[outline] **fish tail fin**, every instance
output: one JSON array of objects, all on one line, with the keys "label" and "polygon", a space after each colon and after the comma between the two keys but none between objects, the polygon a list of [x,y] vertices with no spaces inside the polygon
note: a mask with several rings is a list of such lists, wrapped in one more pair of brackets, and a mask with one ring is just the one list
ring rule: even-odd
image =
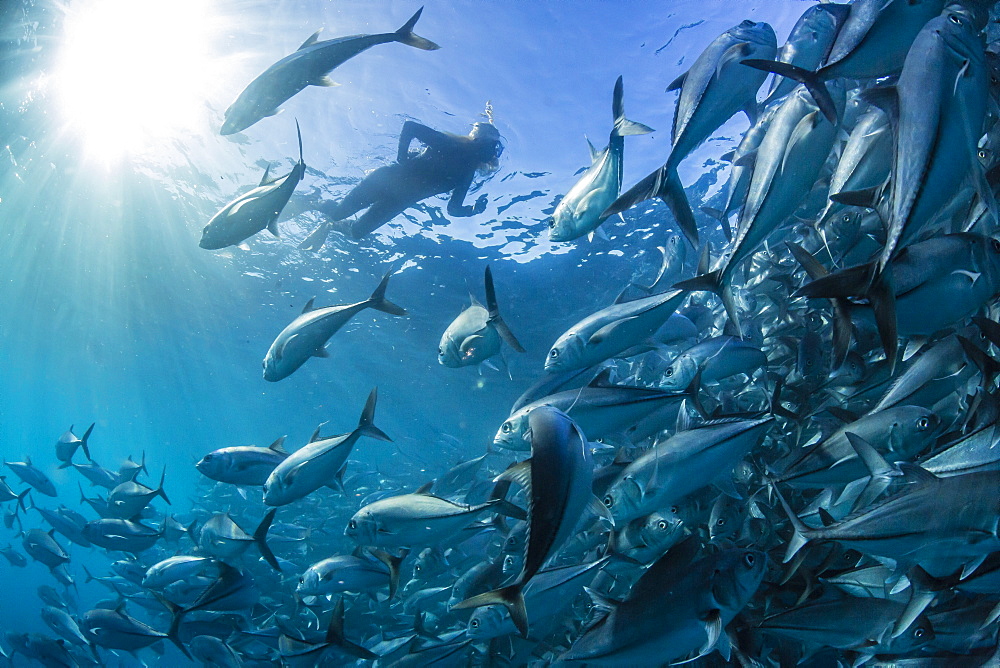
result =
[{"label": "fish tail fin", "polygon": [[671,210],[679,227],[694,248],[699,246],[697,226],[693,213],[676,169],[669,160],[666,164],[646,177],[615,200],[601,215],[602,220],[624,211],[641,202],[658,197],[665,202]]},{"label": "fish tail fin", "polygon": [[791,508],[773,481],[767,480],[772,490],[773,490],[793,527],[794,531],[792,538],[790,539],[786,553],[783,559],[783,563],[787,563],[792,560],[802,547],[806,545],[810,539],[808,535],[811,530],[801,521]]},{"label": "fish tail fin", "polygon": [[390,278],[396,269],[391,268],[384,276],[367,301],[367,306],[392,315],[401,316],[409,315],[407,311],[401,307],[385,299],[385,293]]},{"label": "fish tail fin", "polygon": [[295,120],[296,126],[298,143],[299,155],[299,164],[304,165],[303,152],[303,147],[302,140],[301,131],[297,117]]},{"label": "fish tail fin", "polygon": [[812,96],[820,110],[832,124],[836,124],[838,120],[838,115],[833,99],[820,76],[817,72],[808,70],[788,63],[777,61],[758,59],[748,59],[740,62],[744,65],[767,72],[773,73],[793,80],[804,85]]},{"label": "fish tail fin", "polygon": [[424,50],[436,50],[441,47],[433,42],[417,35],[412,30],[422,14],[423,6],[415,12],[415,13],[404,25],[395,32],[396,40],[409,46]]},{"label": "fish tail fin", "polygon": [[280,572],[281,568],[275,556],[266,541],[267,535],[274,518],[277,508],[272,508],[263,518],[253,534],[253,538],[262,556],[269,565],[276,571]]},{"label": "fish tail fin", "polygon": [[166,467],[164,466],[161,473],[161,477],[156,493],[164,499],[167,504],[172,505],[163,488],[165,477]]},{"label": "fish tail fin", "polygon": [[[83,449],[84,453],[88,460],[88,461],[92,461],[91,455],[89,449],[88,440],[92,433],[96,423],[92,423],[88,428],[84,434],[81,439],[81,445]],[[70,465],[70,462],[66,462],[66,466]]]},{"label": "fish tail fin", "polygon": [[16,514],[17,507],[26,512],[25,500],[26,498],[30,504],[31,500],[28,496],[30,490],[30,486],[20,493],[17,497],[17,503],[15,509]]},{"label": "fish tail fin", "polygon": [[643,124],[629,120],[625,116],[623,97],[623,77],[619,76],[615,85],[613,97],[613,116],[614,124],[612,132],[612,137],[620,137],[632,135],[639,135],[651,133],[653,129]]},{"label": "fish tail fin", "polygon": [[401,555],[394,556],[385,551],[372,549],[371,554],[384,564],[389,570],[390,579],[389,588],[389,599],[393,598],[398,588],[401,563],[409,553],[409,549],[404,549]]},{"label": "fish tail fin", "polygon": [[522,584],[518,583],[471,597],[451,607],[452,610],[477,608],[488,605],[502,605],[506,607],[516,627],[523,637],[528,637],[528,622],[524,598],[522,592]]},{"label": "fish tail fin", "polygon": [[325,640],[327,644],[336,646],[346,653],[356,657],[371,661],[380,657],[366,648],[350,641],[346,638],[344,630],[345,605],[342,595],[334,607]]},{"label": "fish tail fin", "polygon": [[377,401],[377,387],[372,389],[369,395],[359,420],[357,430],[362,435],[384,441],[391,441],[393,440],[374,424],[374,414]]},{"label": "fish tail fin", "polygon": [[522,353],[526,352],[510,329],[500,315],[496,299],[494,284],[490,267],[487,265],[485,272],[485,288],[489,321],[494,325],[498,333],[505,342],[518,352]]},{"label": "fish tail fin", "polygon": [[880,269],[877,264],[874,268],[869,286],[865,294],[872,307],[878,332],[890,369],[890,374],[894,372],[897,360],[898,342],[895,295],[893,276],[891,266]]},{"label": "fish tail fin", "polygon": [[724,281],[722,277],[722,270],[716,270],[676,283],[673,287],[677,289],[689,291],[709,291],[717,295],[722,301],[736,336],[742,339],[744,335],[740,322],[735,296],[731,286],[728,281]]},{"label": "fish tail fin", "polygon": [[181,641],[179,635],[179,631],[180,625],[187,611],[168,600],[160,594],[153,592],[153,594],[157,599],[171,614],[171,621],[167,633],[167,638],[176,645],[181,652],[188,658],[192,658],[187,649]]}]

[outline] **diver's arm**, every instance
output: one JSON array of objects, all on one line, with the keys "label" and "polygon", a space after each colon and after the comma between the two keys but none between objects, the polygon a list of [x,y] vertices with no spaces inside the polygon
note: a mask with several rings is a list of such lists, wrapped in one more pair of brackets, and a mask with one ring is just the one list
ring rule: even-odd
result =
[{"label": "diver's arm", "polygon": [[463,203],[473,179],[474,172],[470,172],[468,176],[459,183],[459,184],[453,191],[447,208],[448,214],[454,217],[468,217],[479,214],[484,212],[487,204],[488,199],[485,194],[481,195],[473,206],[464,205]]},{"label": "diver's arm", "polygon": [[412,121],[405,121],[400,134],[397,156],[397,162],[402,162],[409,158],[409,147],[413,138],[430,147],[439,148],[445,145],[454,143],[454,139],[445,134],[419,123]]}]

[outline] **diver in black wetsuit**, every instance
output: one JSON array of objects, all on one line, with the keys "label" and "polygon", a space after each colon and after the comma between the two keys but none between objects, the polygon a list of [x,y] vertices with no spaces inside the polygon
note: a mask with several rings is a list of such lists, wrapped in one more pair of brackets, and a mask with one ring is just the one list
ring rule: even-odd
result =
[{"label": "diver in black wetsuit", "polygon": [[[412,121],[405,121],[400,135],[397,162],[377,169],[370,173],[339,202],[323,202],[317,207],[329,219],[300,244],[302,249],[316,250],[322,246],[330,230],[338,231],[353,239],[360,239],[423,199],[451,191],[447,212],[453,217],[467,217],[481,213],[486,209],[487,195],[481,195],[472,207],[463,203],[477,172],[494,170],[504,147],[497,130],[491,123],[477,122],[467,136],[441,132]],[[426,146],[422,151],[411,153],[409,147],[414,138]],[[365,212],[355,220],[347,219],[366,207]]]}]

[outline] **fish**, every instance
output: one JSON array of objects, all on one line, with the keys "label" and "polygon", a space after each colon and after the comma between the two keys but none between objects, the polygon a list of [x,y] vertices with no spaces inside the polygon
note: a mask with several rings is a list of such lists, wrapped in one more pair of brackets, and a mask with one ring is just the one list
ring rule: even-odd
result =
[{"label": "fish", "polygon": [[550,240],[558,242],[567,242],[587,235],[591,241],[600,224],[607,219],[601,215],[617,199],[621,187],[625,136],[647,134],[654,131],[648,126],[628,120],[625,116],[623,97],[623,78],[619,75],[614,87],[612,108],[613,126],[608,145],[599,152],[587,140],[590,148],[591,164],[581,177],[560,201],[548,222]]},{"label": "fish", "polygon": [[714,420],[681,432],[654,446],[623,469],[607,490],[602,501],[617,524],[626,523],[672,504],[689,494],[715,481],[722,484],[742,457],[761,442],[774,423],[774,417],[767,416],[754,419],[731,418]]},{"label": "fish", "polygon": [[390,548],[420,547],[437,544],[454,536],[470,524],[475,517],[485,511],[502,512],[518,518],[524,518],[524,512],[503,499],[495,497],[482,504],[470,505],[455,502],[429,494],[429,485],[412,493],[397,495],[365,505],[350,518],[344,534],[362,546]]},{"label": "fish", "polygon": [[288,453],[282,448],[286,436],[282,436],[264,448],[256,446],[233,446],[221,448],[206,454],[196,465],[197,470],[210,479],[235,485],[252,486],[263,486],[270,475],[277,466],[288,457]]},{"label": "fish", "polygon": [[157,562],[144,571],[141,583],[144,588],[151,589],[162,589],[177,581],[205,575],[217,576],[220,562],[214,559],[206,557],[185,555],[177,555]]},{"label": "fish", "polygon": [[308,596],[322,596],[330,594],[349,592],[366,592],[388,586],[390,600],[394,596],[398,586],[400,564],[405,556],[396,557],[380,550],[370,550],[368,556],[338,555],[317,562],[304,571],[296,587],[296,593],[300,598]]},{"label": "fish", "polygon": [[737,337],[724,335],[704,340],[689,348],[676,357],[664,371],[660,385],[663,389],[675,391],[688,387],[700,373],[699,382],[713,382],[740,373],[750,374],[756,370],[767,365],[767,356],[760,348]]},{"label": "fish", "polygon": [[263,378],[270,382],[276,382],[290,376],[310,358],[328,356],[325,347],[330,338],[358,313],[369,307],[395,316],[406,316],[408,311],[385,299],[385,292],[390,278],[394,270],[390,269],[384,276],[379,285],[368,299],[358,303],[318,308],[313,308],[313,299],[307,303],[302,313],[281,331],[269,348],[263,361]]},{"label": "fish", "polygon": [[499,479],[516,483],[528,492],[528,535],[522,570],[513,584],[469,598],[455,605],[453,609],[477,608],[484,605],[501,604],[506,607],[514,624],[523,637],[528,636],[528,621],[523,589],[569,536],[592,498],[592,462],[586,439],[572,419],[561,411],[550,406],[539,406],[528,415],[531,435],[531,458],[510,467]]},{"label": "fish", "polygon": [[665,164],[617,198],[601,215],[605,218],[620,213],[645,200],[658,197],[668,205],[680,229],[694,248],[699,247],[697,226],[677,171],[680,162],[730,118],[742,110],[754,122],[756,115],[756,93],[767,76],[740,63],[747,59],[771,60],[777,52],[776,35],[768,23],[745,20],[718,37],[697,58],[691,68],[668,85],[668,91],[679,90],[671,137],[672,150]]},{"label": "fish", "polygon": [[54,569],[70,560],[68,553],[54,538],[54,529],[46,532],[38,528],[31,528],[25,532],[22,541],[22,546],[25,552],[33,559],[45,565],[50,569]]},{"label": "fish", "polygon": [[[95,608],[84,613],[81,622],[81,630],[92,644],[109,649],[119,649],[127,651],[134,651],[147,647],[152,644],[168,638],[167,633],[162,633],[128,615],[121,606],[117,609],[107,609]],[[177,641],[179,649],[186,654],[186,649]]]},{"label": "fish", "polygon": [[26,484],[40,493],[52,497],[57,497],[57,492],[54,484],[45,473],[33,465],[30,457],[26,456],[24,462],[8,462],[4,460],[3,464],[9,468]]},{"label": "fish", "polygon": [[902,69],[906,58],[921,31],[929,21],[938,16],[945,7],[945,0],[856,0],[850,4],[849,12],[839,29],[823,65],[814,72],[790,63],[747,58],[741,62],[745,65],[790,78],[805,85],[826,117],[832,122],[836,120],[838,113],[823,82],[841,78],[852,79],[870,79],[890,75]]},{"label": "fish", "polygon": [[544,366],[546,372],[568,371],[590,367],[615,356],[621,355],[631,348],[639,346],[649,337],[675,312],[687,295],[684,291],[672,290],[667,292],[603,308],[581,320],[562,334],[549,349]]},{"label": "fish", "polygon": [[155,490],[133,481],[123,482],[112,489],[108,496],[108,504],[111,517],[122,519],[129,519],[137,516],[155,497],[160,496],[167,504],[171,504],[163,489],[166,468],[164,467],[158,487]]},{"label": "fish", "polygon": [[89,521],[82,529],[82,534],[90,543],[107,550],[137,553],[150,549],[163,535],[162,531],[137,522],[125,519],[109,518]]},{"label": "fish", "polygon": [[281,59],[255,78],[240,94],[226,111],[220,134],[224,136],[245,130],[263,118],[275,115],[282,104],[309,85],[327,87],[336,85],[326,76],[333,70],[351,58],[376,45],[397,42],[423,50],[437,50],[438,45],[412,32],[422,12],[422,6],[406,23],[395,32],[369,35],[355,35],[319,41],[319,30],[312,35],[293,53]]},{"label": "fish", "polygon": [[594,592],[591,596],[606,614],[584,631],[559,658],[562,662],[600,666],[643,665],[671,662],[696,652],[699,658],[713,651],[724,636],[723,629],[742,610],[761,584],[766,570],[767,555],[755,550],[729,549],[695,560],[693,553],[697,547],[690,537],[663,556],[640,577],[627,598],[620,602],[614,602]]},{"label": "fish", "polygon": [[91,458],[88,444],[88,440],[93,430],[96,423],[92,423],[85,432],[82,438],[78,438],[73,432],[73,426],[62,435],[56,444],[56,455],[61,463],[59,468],[66,468],[73,465],[72,460],[73,456],[78,448],[82,447],[85,455],[89,461]]},{"label": "fish", "polygon": [[491,270],[487,264],[485,272],[486,309],[473,299],[471,305],[463,311],[446,329],[439,344],[438,360],[440,364],[453,368],[480,364],[501,352],[501,341],[505,342],[516,351],[523,353],[525,350],[500,315]]},{"label": "fish", "polygon": [[[778,51],[776,62],[785,63],[804,70],[813,70],[821,65],[832,49],[842,27],[852,11],[852,4],[824,3],[807,8],[793,26],[785,43]],[[772,81],[770,89],[761,104],[767,106],[786,96],[796,85],[795,80],[777,76]]]},{"label": "fish", "polygon": [[203,229],[199,246],[204,249],[215,250],[237,245],[266,228],[275,238],[280,236],[276,222],[305,173],[306,167],[303,157],[301,132],[297,121],[299,160],[288,174],[269,180],[269,164],[258,186],[236,198],[227,204],[212,217]]},{"label": "fish", "polygon": [[252,544],[256,545],[261,555],[273,569],[280,572],[281,568],[266,541],[268,531],[275,515],[276,509],[271,509],[265,515],[252,535],[245,533],[227,514],[214,514],[201,528],[198,538],[198,544],[205,553],[220,559],[230,559],[242,554]]},{"label": "fish", "polygon": [[374,425],[374,413],[377,400],[377,388],[373,388],[369,395],[356,428],[347,434],[320,439],[318,429],[308,444],[285,458],[269,475],[263,486],[263,499],[265,504],[271,506],[282,506],[304,497],[321,487],[331,484],[345,465],[357,441],[363,436],[383,441],[391,441],[390,437]]},{"label": "fish", "polygon": [[689,392],[671,392],[641,387],[611,384],[606,373],[602,373],[587,385],[579,389],[562,391],[539,399],[524,406],[504,420],[494,438],[493,444],[498,448],[519,451],[530,451],[530,414],[537,408],[544,406],[554,407],[570,415],[588,437],[595,440],[616,438],[629,439],[641,419],[664,408],[679,410],[682,401],[690,396]]},{"label": "fish", "polygon": [[[837,137],[837,127],[823,116],[803,88],[796,88],[785,100],[775,114],[759,147],[746,201],[731,243],[712,271],[678,283],[673,287],[685,290],[709,290],[720,296],[737,335],[742,339],[743,333],[732,288],[734,272],[756,251],[773,232],[786,222],[816,182]],[[843,86],[838,86],[837,104],[843,105]]]}]

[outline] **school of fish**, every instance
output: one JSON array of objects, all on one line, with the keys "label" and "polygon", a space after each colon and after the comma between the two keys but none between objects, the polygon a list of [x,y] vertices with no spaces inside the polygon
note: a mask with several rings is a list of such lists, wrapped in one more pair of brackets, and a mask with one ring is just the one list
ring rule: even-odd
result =
[{"label": "school of fish", "polygon": [[[986,44],[990,0],[858,0],[807,6],[782,47],[769,24],[745,20],[718,36],[666,89],[677,94],[670,149],[661,167],[622,193],[624,138],[653,131],[625,117],[623,78],[614,83],[609,141],[555,208],[547,227],[553,241],[583,243],[600,235],[603,221],[649,199],[662,199],[678,232],[663,240],[654,279],[626,286],[617,301],[566,326],[556,341],[520,341],[501,314],[516,314],[518,303],[503,299],[503,272],[483,266],[485,306],[475,301],[442,330],[438,359],[446,367],[493,365],[507,350],[549,349],[535,383],[525,389],[483,453],[454,444],[456,464],[414,489],[419,467],[380,471],[351,458],[355,449],[377,450],[393,439],[378,426],[378,393],[342,399],[359,418],[318,427],[308,443],[218,447],[196,463],[204,484],[183,523],[169,514],[165,467],[151,479],[144,454],[114,470],[101,467],[100,432],[67,430],[54,445],[59,468],[73,468],[102,495],[79,488],[81,513],[32,460],[3,463],[20,483],[0,475],[5,526],[19,531],[20,546],[0,550],[13,568],[35,559],[49,568],[55,583],[38,589],[50,635],[9,631],[1,637],[5,657],[53,666],[118,665],[123,652],[157,665],[168,644],[204,666],[670,666],[1000,666],[1000,281],[1000,44]],[[397,32],[320,40],[317,33],[254,80],[226,112],[222,135],[247,130],[307,86],[329,86],[332,69],[373,46],[395,42],[429,51],[439,46],[413,33],[419,10]],[[395,268],[389,266],[367,300],[305,309],[274,338],[263,359],[263,379],[277,383],[325,352],[336,332],[364,309],[404,318],[408,311],[385,297]],[[261,182],[219,211],[204,228],[202,248],[230,247],[276,224],[305,170],[299,131],[299,159],[290,174]],[[678,165],[732,117],[743,112],[751,126],[722,159],[731,164],[728,184],[695,207],[680,180]],[[102,603],[82,611],[75,602],[68,544],[106,551],[111,572],[86,574],[109,590]]]}]

